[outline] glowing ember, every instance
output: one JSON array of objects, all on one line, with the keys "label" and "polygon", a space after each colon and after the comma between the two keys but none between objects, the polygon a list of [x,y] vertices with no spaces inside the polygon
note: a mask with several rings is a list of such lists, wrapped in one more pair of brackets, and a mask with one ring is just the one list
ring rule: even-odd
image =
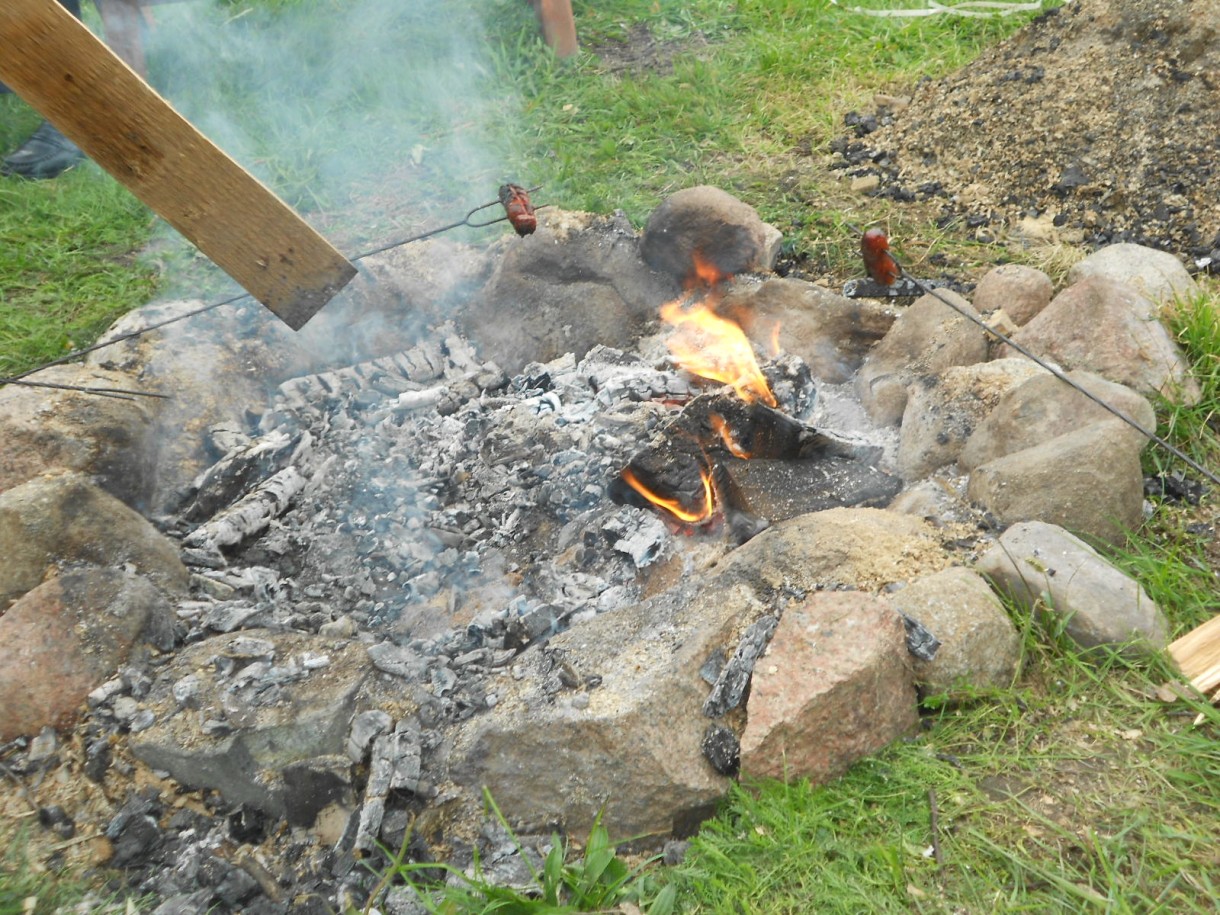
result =
[{"label": "glowing ember", "polygon": [[742,399],[748,402],[760,401],[774,408],[778,404],[757,364],[752,345],[740,326],[716,314],[706,303],[698,302],[685,307],[680,300],[661,307],[661,318],[677,329],[666,344],[680,366],[695,375],[731,385]]},{"label": "glowing ember", "polygon": [[688,511],[678,500],[665,498],[651,491],[630,469],[626,467],[621,474],[622,479],[646,500],[669,513],[679,520],[689,524],[700,524],[710,519],[714,512],[714,499],[711,475],[705,470],[701,470],[701,478],[704,490],[703,504],[697,512]]}]

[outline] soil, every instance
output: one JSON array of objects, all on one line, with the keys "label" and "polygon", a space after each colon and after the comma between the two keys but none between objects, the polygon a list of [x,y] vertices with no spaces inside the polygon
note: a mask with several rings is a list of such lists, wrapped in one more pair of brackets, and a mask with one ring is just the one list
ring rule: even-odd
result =
[{"label": "soil", "polygon": [[855,176],[879,175],[878,196],[904,202],[929,199],[941,202],[945,224],[960,218],[983,242],[997,241],[1009,232],[1032,241],[1098,246],[1127,240],[1176,253],[1189,261],[1220,256],[1220,30],[1220,0],[1077,0],[1047,13],[958,72],[918,86],[909,100],[874,114],[847,117],[856,135],[835,145]]}]

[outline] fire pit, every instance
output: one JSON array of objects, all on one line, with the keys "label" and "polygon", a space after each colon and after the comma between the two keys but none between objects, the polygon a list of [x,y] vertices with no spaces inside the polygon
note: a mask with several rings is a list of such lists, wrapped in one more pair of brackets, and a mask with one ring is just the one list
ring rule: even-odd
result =
[{"label": "fire pit", "polygon": [[[140,649],[92,693],[80,733],[80,781],[120,800],[101,821],[119,865],[135,867],[142,891],[244,910],[258,893],[285,912],[294,896],[362,901],[372,884],[356,860],[409,840],[416,861],[439,855],[462,864],[489,841],[480,831],[485,787],[521,834],[585,830],[601,810],[615,834],[663,838],[688,832],[711,810],[738,769],[764,776],[786,758],[825,778],[915,727],[914,664],[927,663],[936,643],[918,620],[945,605],[943,588],[958,588],[995,683],[1012,676],[1019,638],[984,580],[965,568],[935,585],[922,583],[971,553],[987,520],[960,499],[965,477],[900,480],[891,470],[951,461],[983,414],[1031,375],[1000,360],[977,367],[988,347],[982,329],[949,327],[936,301],[913,305],[897,326],[890,308],[845,300],[805,283],[750,278],[767,267],[767,234],[756,222],[708,218],[709,189],[699,189],[696,219],[671,197],[640,240],[624,223],[544,210],[535,233],[509,239],[460,274],[473,279],[440,315],[444,294],[420,294],[428,269],[480,255],[428,243],[394,285],[393,271],[375,263],[311,339],[362,350],[355,361],[290,350],[268,395],[251,395],[250,379],[225,370],[228,416],[200,397],[200,436],[215,452],[150,497],[190,569],[190,595],[175,595],[153,649]],[[902,424],[933,444],[908,461],[913,444],[866,419],[871,399],[900,414],[908,396],[921,421]],[[142,366],[168,389],[164,367],[191,366],[162,336],[170,361],[118,348],[106,357],[111,372]],[[410,294],[426,314],[425,329],[368,330]],[[168,406],[146,438],[167,450],[185,415]],[[1002,491],[1003,443],[970,440]],[[205,343],[258,366],[257,329],[241,342]],[[727,244],[700,258],[699,224]],[[873,358],[927,338],[895,367]],[[231,333],[242,314],[216,314],[209,332]],[[1133,449],[1095,472],[1139,466]],[[797,724],[773,713],[795,696]],[[172,813],[175,797],[192,798],[192,815]],[[151,788],[129,793],[133,772]],[[38,766],[32,746],[20,765]]]}]

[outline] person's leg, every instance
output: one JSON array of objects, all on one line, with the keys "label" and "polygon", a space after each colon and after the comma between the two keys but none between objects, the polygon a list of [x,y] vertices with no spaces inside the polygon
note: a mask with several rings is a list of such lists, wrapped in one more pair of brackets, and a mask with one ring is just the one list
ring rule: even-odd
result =
[{"label": "person's leg", "polygon": [[143,78],[147,79],[147,69],[144,50],[143,33],[145,23],[139,0],[94,0],[102,20],[106,42],[113,51]]},{"label": "person's leg", "polygon": [[[29,139],[0,163],[0,174],[33,179],[53,178],[82,161],[84,156],[80,149],[60,132],[48,121],[44,121]],[[60,0],[61,4],[79,19],[80,15],[80,0]],[[12,91],[0,83],[0,92]]]}]

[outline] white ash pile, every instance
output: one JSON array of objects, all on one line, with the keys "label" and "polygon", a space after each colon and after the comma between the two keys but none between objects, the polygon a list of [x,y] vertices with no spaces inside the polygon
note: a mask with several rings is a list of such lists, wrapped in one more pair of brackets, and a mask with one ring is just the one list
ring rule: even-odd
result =
[{"label": "white ash pile", "polygon": [[[637,602],[643,592],[639,570],[664,557],[672,542],[666,525],[650,510],[612,503],[607,491],[628,460],[694,391],[684,376],[618,350],[597,346],[581,361],[570,354],[510,378],[493,363],[481,363],[464,338],[447,327],[431,341],[406,352],[346,369],[289,380],[259,424],[260,435],[243,442],[202,476],[178,524],[186,530],[184,557],[197,569],[206,598],[184,607],[199,636],[265,624],[342,635],[366,628],[422,650],[430,638],[455,649],[516,649],[567,626],[572,619]],[[777,393],[796,415],[808,414],[815,398],[809,371],[793,356],[769,366]]]}]

